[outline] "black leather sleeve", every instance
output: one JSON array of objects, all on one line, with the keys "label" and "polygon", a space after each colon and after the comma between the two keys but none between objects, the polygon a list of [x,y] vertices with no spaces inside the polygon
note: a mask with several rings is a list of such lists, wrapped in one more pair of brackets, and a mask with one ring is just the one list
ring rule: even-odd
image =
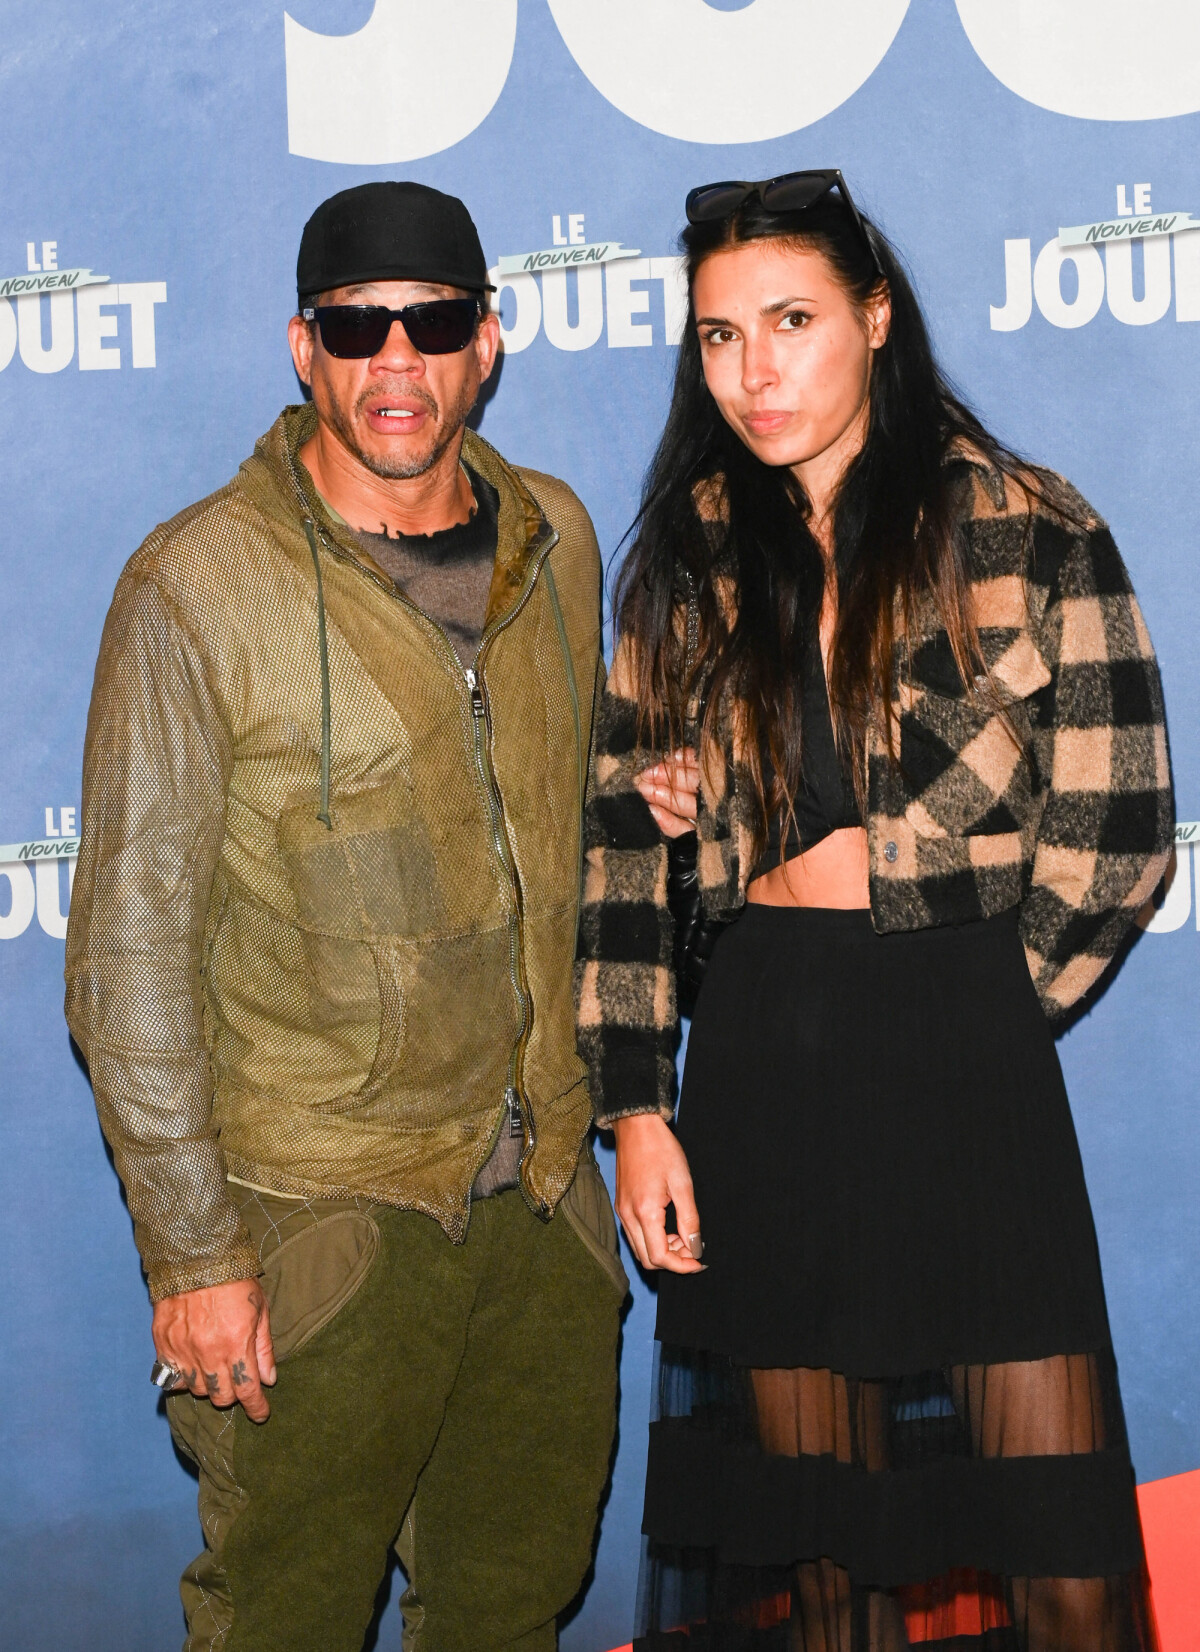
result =
[{"label": "black leather sleeve", "polygon": [[666,887],[668,908],[674,921],[673,965],[676,978],[677,1002],[680,1015],[691,1016],[715,944],[728,925],[727,921],[708,919],[704,916],[697,869],[698,837],[693,831],[669,840]]}]

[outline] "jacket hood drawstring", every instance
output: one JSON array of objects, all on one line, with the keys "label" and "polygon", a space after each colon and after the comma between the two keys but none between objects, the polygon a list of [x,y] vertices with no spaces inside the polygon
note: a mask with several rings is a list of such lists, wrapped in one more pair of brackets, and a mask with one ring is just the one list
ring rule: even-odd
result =
[{"label": "jacket hood drawstring", "polygon": [[305,517],[303,525],[315,569],[318,624],[318,643],[321,677],[321,726],[320,807],[316,816],[328,829],[332,830],[330,810],[331,732],[331,693],[323,583],[315,528],[311,518]]}]

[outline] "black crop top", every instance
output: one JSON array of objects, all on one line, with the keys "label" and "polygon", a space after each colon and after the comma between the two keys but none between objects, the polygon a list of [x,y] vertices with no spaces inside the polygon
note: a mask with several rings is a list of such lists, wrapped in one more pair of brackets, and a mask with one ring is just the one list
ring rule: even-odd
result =
[{"label": "black crop top", "polygon": [[[836,750],[824,671],[818,647],[809,649],[801,709],[802,747],[801,781],[795,801],[794,819],[789,821],[787,837],[781,854],[781,815],[777,811],[770,820],[766,846],[751,874],[751,880],[770,871],[784,861],[809,850],[836,830],[863,825],[850,773]],[[764,752],[763,763],[764,790],[769,794],[774,778],[773,766]]]}]

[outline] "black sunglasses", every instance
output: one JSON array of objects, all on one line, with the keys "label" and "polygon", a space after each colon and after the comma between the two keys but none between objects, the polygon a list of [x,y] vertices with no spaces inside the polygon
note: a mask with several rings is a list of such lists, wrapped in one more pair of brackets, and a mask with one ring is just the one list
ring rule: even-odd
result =
[{"label": "black sunglasses", "polygon": [[798,171],[756,182],[726,181],[700,186],[691,190],[686,197],[685,210],[689,222],[696,225],[717,221],[731,216],[752,196],[757,194],[765,210],[773,214],[800,212],[816,204],[834,189],[838,190],[850,213],[877,270],[883,274],[864,223],[839,169]]},{"label": "black sunglasses", "polygon": [[376,355],[384,346],[393,322],[399,321],[414,348],[424,355],[440,355],[461,352],[474,336],[482,307],[477,297],[420,301],[395,310],[379,305],[338,305],[306,307],[300,312],[304,320],[318,324],[323,345],[330,355],[340,358],[364,358]]}]

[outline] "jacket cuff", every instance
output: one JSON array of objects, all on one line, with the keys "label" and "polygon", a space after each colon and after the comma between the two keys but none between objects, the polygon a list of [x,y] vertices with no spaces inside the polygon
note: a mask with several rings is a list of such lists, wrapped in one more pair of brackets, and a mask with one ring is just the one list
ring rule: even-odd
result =
[{"label": "jacket cuff", "polygon": [[151,1301],[156,1303],[168,1297],[195,1290],[245,1279],[256,1279],[262,1270],[255,1246],[248,1243],[224,1255],[166,1264],[145,1263]]},{"label": "jacket cuff", "polygon": [[674,1115],[675,1064],[669,1052],[657,1047],[659,1040],[634,1035],[628,1043],[614,1039],[614,1029],[609,1029],[605,1048],[599,1056],[596,1088],[596,1126],[608,1130],[615,1119],[642,1114],[657,1114],[670,1122]]},{"label": "jacket cuff", "polygon": [[596,1117],[596,1128],[600,1130],[611,1130],[615,1122],[624,1118],[638,1116],[659,1116],[670,1124],[674,1118],[674,1108],[669,1104],[661,1103],[657,1105],[631,1106],[624,1109],[614,1109]]}]

